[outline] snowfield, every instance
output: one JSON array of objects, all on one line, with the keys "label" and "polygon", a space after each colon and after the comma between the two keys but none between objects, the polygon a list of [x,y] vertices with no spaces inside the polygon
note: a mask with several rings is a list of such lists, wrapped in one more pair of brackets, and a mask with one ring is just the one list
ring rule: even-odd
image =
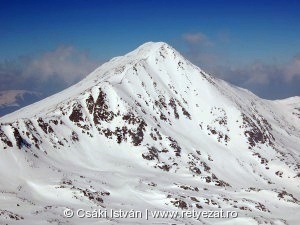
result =
[{"label": "snowfield", "polygon": [[[264,100],[245,90],[215,78],[189,62],[170,46],[163,42],[151,43],[143,45],[124,56],[114,58],[97,69],[77,84],[59,93],[0,118],[0,223],[33,225],[50,224],[145,224],[254,225],[259,224],[282,225],[299,225],[300,214],[300,97],[274,101]],[[218,212],[236,212],[237,217],[209,218],[204,213]]]}]

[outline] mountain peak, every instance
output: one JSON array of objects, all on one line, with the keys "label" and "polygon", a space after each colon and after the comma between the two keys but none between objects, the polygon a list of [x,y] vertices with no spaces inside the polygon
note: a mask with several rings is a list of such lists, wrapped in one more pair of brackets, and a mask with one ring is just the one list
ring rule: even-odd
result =
[{"label": "mountain peak", "polygon": [[151,51],[156,50],[162,47],[171,47],[171,46],[164,42],[153,42],[149,41],[151,42],[146,42],[138,47],[136,50],[143,51]]},{"label": "mountain peak", "polygon": [[[134,50],[128,53],[123,56],[119,56],[112,59],[106,63],[102,65],[90,74],[85,81],[89,79],[98,80],[98,82],[108,81],[113,83],[117,82],[121,82],[125,75],[129,73],[139,73],[139,77],[144,74],[137,71],[137,67],[140,67],[140,70],[144,70],[146,67],[150,67],[154,70],[162,70],[162,68],[168,67],[172,70],[174,69],[178,70],[179,68],[183,69],[187,66],[193,65],[187,60],[178,52],[171,46],[164,42],[147,42],[138,47]],[[198,68],[200,72],[203,70]],[[164,73],[160,73],[161,75]]]},{"label": "mountain peak", "polygon": [[130,60],[136,60],[145,59],[149,57],[150,56],[154,56],[158,54],[161,54],[162,56],[162,51],[172,51],[174,54],[179,55],[180,55],[176,50],[166,43],[164,42],[146,42],[138,47],[134,50],[128,53],[123,56],[120,56],[112,58],[109,62],[110,62],[122,59],[122,60],[126,59],[127,61]]}]

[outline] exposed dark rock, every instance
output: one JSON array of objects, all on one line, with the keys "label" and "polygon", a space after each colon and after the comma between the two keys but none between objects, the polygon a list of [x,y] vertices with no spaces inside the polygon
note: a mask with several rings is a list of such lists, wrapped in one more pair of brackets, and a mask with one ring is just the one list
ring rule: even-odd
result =
[{"label": "exposed dark rock", "polygon": [[44,121],[40,116],[40,119],[39,117],[37,121],[38,123],[38,124],[46,134],[50,133],[54,133],[54,132],[51,126],[46,122],[44,122]]},{"label": "exposed dark rock", "polygon": [[2,130],[0,126],[0,137],[1,141],[9,147],[13,147],[13,144],[12,143]]},{"label": "exposed dark rock", "polygon": [[168,137],[168,138],[171,143],[170,142],[170,147],[171,147],[176,151],[174,151],[176,156],[180,156],[181,154],[180,155],[181,151],[181,148],[178,144],[176,140],[175,141],[172,137]]},{"label": "exposed dark rock", "polygon": [[176,201],[171,201],[175,207],[182,209],[188,209],[187,203],[185,201],[181,200],[174,200]]},{"label": "exposed dark rock", "polygon": [[97,125],[101,123],[101,121],[111,122],[112,121],[114,117],[114,113],[111,111],[109,111],[109,108],[106,101],[106,95],[100,88],[99,91],[100,91],[97,99],[94,105],[94,117],[93,119],[95,124]]},{"label": "exposed dark rock", "polygon": [[28,143],[27,142],[25,139],[23,139],[19,132],[17,128],[14,128],[14,132],[13,132],[16,142],[17,147],[20,149],[23,147],[21,146],[24,146],[28,148],[29,146],[30,148],[30,144]]}]

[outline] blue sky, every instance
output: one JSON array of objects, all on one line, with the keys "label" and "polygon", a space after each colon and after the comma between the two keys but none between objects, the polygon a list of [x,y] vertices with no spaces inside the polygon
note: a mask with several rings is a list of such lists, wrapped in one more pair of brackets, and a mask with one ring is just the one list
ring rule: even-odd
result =
[{"label": "blue sky", "polygon": [[[81,65],[85,68],[81,72],[89,71],[111,57],[122,55],[147,41],[165,41],[174,47],[197,65],[222,78],[240,86],[246,87],[262,97],[271,98],[280,98],[300,94],[300,1],[178,1],[155,0],[141,1],[134,0],[112,1],[60,1],[56,0],[48,1],[1,1],[0,14],[0,73],[1,89],[10,88],[28,88],[26,77],[34,78],[39,73],[45,73],[42,67],[48,59],[52,60],[60,54],[69,55],[64,58],[70,67],[74,64]],[[59,70],[46,74],[39,84],[51,80],[59,79],[64,80],[70,74],[60,74]],[[67,86],[81,78],[79,74],[56,89],[49,91],[51,93]],[[8,87],[5,82],[13,83],[16,78],[22,78],[14,87],[11,83]],[[35,69],[31,69],[34,63]]]}]

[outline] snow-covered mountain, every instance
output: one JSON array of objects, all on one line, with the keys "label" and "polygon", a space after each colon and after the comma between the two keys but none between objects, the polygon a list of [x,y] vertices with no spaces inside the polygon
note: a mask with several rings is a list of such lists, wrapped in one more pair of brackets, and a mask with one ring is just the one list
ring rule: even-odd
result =
[{"label": "snow-covered mountain", "polygon": [[[294,225],[299,224],[300,212],[300,97],[277,101],[270,101],[259,98],[247,90],[236,87],[211,76],[192,64],[166,43],[145,43],[125,56],[114,58],[97,69],[77,84],[57,94],[1,118],[0,135],[0,171],[1,185],[0,218],[1,224],[183,224],[255,224]],[[153,218],[155,211],[160,212],[204,212],[234,211],[239,215],[228,218],[205,218],[180,214],[167,218]],[[107,210],[106,218],[80,218],[84,210]],[[122,212],[142,212],[133,218],[112,217],[109,210],[123,210]],[[75,217],[67,218],[63,212],[67,209],[73,210]]]},{"label": "snow-covered mountain", "polygon": [[31,104],[36,101],[41,100],[42,96],[41,93],[29,91],[27,90],[7,90],[5,91],[0,91],[0,117],[6,114],[10,113],[27,105]]}]

